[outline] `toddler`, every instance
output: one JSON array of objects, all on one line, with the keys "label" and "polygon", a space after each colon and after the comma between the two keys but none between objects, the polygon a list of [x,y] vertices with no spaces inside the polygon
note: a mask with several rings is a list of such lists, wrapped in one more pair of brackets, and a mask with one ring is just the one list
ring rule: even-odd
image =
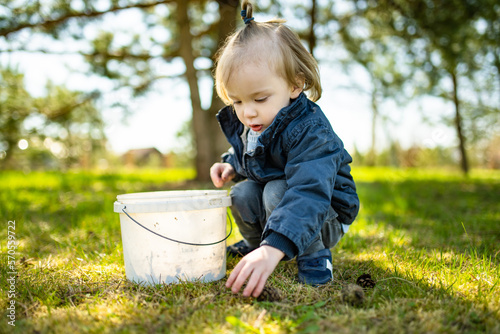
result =
[{"label": "toddler", "polygon": [[232,147],[222,157],[222,162],[213,164],[210,173],[214,185],[219,188],[231,180],[237,182],[231,190],[233,216],[244,239],[228,248],[228,253],[242,257],[227,279],[226,286],[237,294],[244,285],[243,295],[256,297],[260,295],[268,278],[281,260],[297,259],[299,282],[316,286],[327,283],[332,279],[332,256],[330,250],[346,232],[358,213],[359,201],[350,169],[351,158],[320,108],[314,103],[322,96],[317,62],[301,43],[297,35],[279,20],[256,22],[252,16],[252,4],[243,0],[241,15],[246,25],[230,37],[218,53],[215,74],[216,88],[219,96],[228,105],[216,115],[222,130]]}]

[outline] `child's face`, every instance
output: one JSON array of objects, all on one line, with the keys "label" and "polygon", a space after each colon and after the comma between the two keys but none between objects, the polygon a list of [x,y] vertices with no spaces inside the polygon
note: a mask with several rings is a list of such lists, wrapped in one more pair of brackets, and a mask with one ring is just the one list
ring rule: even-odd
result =
[{"label": "child's face", "polygon": [[264,65],[252,64],[246,64],[233,72],[227,86],[228,95],[232,102],[238,118],[243,124],[256,132],[261,133],[268,127],[269,127],[280,110],[290,104],[290,100],[297,98],[302,90],[302,87],[291,87],[286,80],[279,76],[265,64]]}]

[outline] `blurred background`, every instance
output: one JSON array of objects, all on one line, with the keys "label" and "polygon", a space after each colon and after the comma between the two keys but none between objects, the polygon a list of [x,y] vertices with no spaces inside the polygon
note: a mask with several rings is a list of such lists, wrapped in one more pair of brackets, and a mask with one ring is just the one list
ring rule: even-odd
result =
[{"label": "blurred background", "polygon": [[[223,105],[215,94],[212,76],[214,54],[230,33],[242,26],[239,1],[125,0],[0,0],[0,169],[45,170],[140,168],[193,168],[199,181],[208,181],[210,167],[228,147],[214,116]],[[276,17],[284,18],[319,62],[324,95],[318,102],[354,159],[354,165],[408,167],[446,167],[468,173],[471,168],[500,169],[500,4],[495,0],[425,0],[419,1],[295,0],[285,1],[254,1],[256,22]]]}]

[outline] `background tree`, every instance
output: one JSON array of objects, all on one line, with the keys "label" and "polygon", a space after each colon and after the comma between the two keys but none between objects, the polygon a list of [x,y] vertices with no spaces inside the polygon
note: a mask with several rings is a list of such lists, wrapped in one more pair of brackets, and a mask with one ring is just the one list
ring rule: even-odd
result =
[{"label": "background tree", "polygon": [[[195,65],[197,58],[203,57],[211,59],[217,50],[223,43],[228,35],[235,29],[235,23],[238,1],[219,1],[218,22],[214,22],[215,27],[208,26],[201,28],[199,34],[192,34],[195,19],[203,22],[202,16],[205,11],[200,11],[199,17],[189,18],[187,1],[178,0],[176,16],[179,29],[179,53],[183,60],[186,67],[185,77],[189,85],[191,102],[193,113],[192,122],[195,146],[197,150],[195,161],[198,179],[203,180],[210,180],[209,167],[216,161],[220,160],[220,154],[226,150],[228,145],[219,128],[215,115],[223,105],[222,101],[218,98],[215,89],[215,85],[212,85],[212,95],[210,106],[206,109],[202,108],[198,80],[201,71],[208,77],[212,71],[212,67],[198,71]],[[204,44],[203,37],[213,37]],[[199,44],[201,48],[194,48],[194,44]]]},{"label": "background tree", "polygon": [[355,3],[355,10],[340,14],[332,13],[332,17],[339,25],[338,33],[343,46],[348,52],[348,57],[341,60],[348,73],[353,66],[361,66],[365,71],[370,79],[368,89],[359,86],[359,91],[365,91],[370,97],[372,117],[371,132],[371,146],[366,161],[367,165],[375,165],[377,152],[377,124],[380,118],[390,119],[390,115],[383,114],[379,104],[390,99],[401,106],[408,101],[407,86],[412,73],[412,69],[408,58],[401,56],[402,41],[396,36],[392,35],[390,31],[384,26],[388,13],[373,16],[371,12],[363,13],[361,4]]},{"label": "background tree", "polygon": [[[450,102],[455,111],[453,118],[459,144],[462,170],[468,172],[467,143],[475,143],[491,131],[498,121],[500,74],[499,28],[498,20],[500,8],[494,0],[479,1],[471,0],[379,1],[367,0],[288,2],[283,7],[280,1],[268,1],[258,12],[285,17],[320,61],[339,61],[343,59],[330,59],[328,43],[346,50],[348,55],[344,60],[360,64],[370,75],[373,125],[384,112],[380,108],[380,103],[389,97],[398,99],[414,92],[415,96],[429,94]],[[43,1],[7,1],[0,4],[0,37],[9,44],[10,51],[21,50],[62,53],[71,52],[81,54],[90,66],[81,71],[93,73],[110,80],[120,98],[113,102],[125,112],[129,104],[128,95],[132,98],[140,96],[153,89],[160,80],[183,81],[189,88],[192,111],[192,133],[196,150],[195,163],[199,179],[208,180],[209,167],[228,146],[213,116],[222,105],[215,93],[212,85],[210,99],[203,101],[201,83],[211,79],[214,53],[236,26],[239,8],[239,0],[167,0],[135,1],[131,0]],[[141,14],[143,27],[129,27],[120,31],[102,24],[103,18],[124,11],[133,11]],[[49,36],[52,42],[42,49],[34,50],[30,44],[31,36]],[[374,153],[376,137],[373,131],[372,148]],[[385,113],[386,118],[393,118],[394,114]],[[90,95],[94,100],[98,95]],[[179,110],[167,110],[174,113]]]},{"label": "background tree", "polygon": [[[467,138],[473,139],[474,128],[498,124],[499,104],[499,73],[498,69],[500,30],[498,19],[500,15],[500,7],[491,1],[434,0],[418,1],[355,1],[356,16],[366,18],[372,23],[372,27],[385,31],[388,36],[398,37],[405,42],[405,47],[401,48],[412,61],[408,63],[413,67],[415,91],[418,94],[429,94],[440,97],[452,103],[454,110],[453,122],[457,136],[461,168],[466,175],[469,169],[467,154]],[[479,91],[471,87],[482,87]],[[480,118],[487,122],[477,122]],[[492,131],[480,131],[484,134]],[[464,112],[464,106],[469,112]]]},{"label": "background tree", "polygon": [[400,105],[412,99],[427,95],[439,97],[453,105],[454,113],[453,118],[442,117],[442,122],[454,126],[457,136],[461,169],[468,173],[467,143],[475,144],[485,139],[490,140],[495,128],[499,123],[499,81],[500,27],[499,23],[500,7],[493,1],[434,0],[418,1],[371,1],[359,0],[318,2],[310,0],[309,7],[300,4],[297,11],[300,18],[311,14],[311,26],[301,32],[301,36],[311,46],[325,48],[344,48],[348,56],[334,60],[342,63],[349,70],[361,65],[369,76],[372,115],[372,145],[369,156],[375,157],[376,123],[381,115],[386,119],[394,118],[394,110],[384,114],[380,107],[381,102],[392,100]]},{"label": "background tree", "polygon": [[13,153],[22,137],[22,123],[30,113],[32,104],[32,98],[26,90],[24,86],[23,78],[24,76],[13,68],[7,68],[0,71],[0,151],[3,151],[0,162],[3,167],[13,167]]},{"label": "background tree", "polygon": [[100,93],[94,92],[89,93],[69,90],[65,87],[54,85],[48,81],[46,89],[47,95],[33,99],[31,118],[36,117],[38,121],[36,125],[28,128],[29,136],[34,144],[40,143],[61,161],[61,167],[66,168],[77,166],[85,168],[95,165],[97,158],[102,157],[102,153],[106,148],[106,139],[104,133],[104,124],[101,114],[93,102]]},{"label": "background tree", "polygon": [[[198,180],[209,180],[209,169],[212,163],[220,159],[220,154],[227,149],[227,144],[216,122],[215,114],[224,105],[218,98],[213,85],[210,104],[206,107],[202,106],[199,81],[203,78],[211,80],[211,74],[213,67],[212,59],[217,49],[234,29],[238,2],[229,0],[221,1],[179,1],[168,1],[166,10],[159,10],[153,5],[143,12],[144,19],[157,32],[161,31],[170,37],[163,42],[150,37],[151,46],[141,45],[140,41],[144,36],[134,38],[137,42],[132,43],[124,48],[113,45],[113,36],[112,32],[103,33],[104,43],[95,40],[94,56],[88,58],[94,69],[112,79],[124,80],[123,86],[131,86],[136,94],[143,93],[157,81],[171,76],[157,76],[152,68],[153,64],[152,58],[166,62],[181,58],[186,70],[181,75],[188,85],[192,110],[192,122],[195,150],[195,164]],[[119,54],[121,58],[129,58],[131,63],[130,70],[135,72],[136,77],[140,78],[138,86],[131,84],[128,80],[134,76],[125,76],[121,73],[109,70],[111,58],[107,55]],[[153,57],[149,50],[156,48],[162,49],[160,57]],[[141,70],[137,71],[138,62],[143,65]],[[107,45],[104,49],[99,49],[101,44]],[[147,63],[143,59],[150,59]],[[140,57],[129,57],[135,55]],[[179,112],[172,110],[168,112]]]},{"label": "background tree", "polygon": [[[411,72],[411,67],[405,63],[410,60],[400,55],[401,42],[398,37],[392,35],[392,30],[388,27],[384,27],[384,21],[390,13],[374,16],[372,12],[365,12],[366,2],[360,1],[333,1],[319,2],[311,0],[306,3],[297,4],[294,8],[294,14],[304,22],[311,23],[299,30],[299,34],[312,54],[316,48],[325,51],[316,56],[321,64],[341,64],[347,72],[352,73],[361,66],[370,78],[369,82],[361,84],[353,81],[349,86],[343,86],[339,88],[354,90],[369,96],[372,115],[372,130],[371,147],[366,160],[367,164],[371,165],[375,164],[377,141],[376,129],[379,119],[389,120],[392,115],[384,114],[380,107],[383,101],[392,100],[401,105],[406,102],[408,97],[406,84]],[[340,49],[344,50],[343,56],[338,56]]]},{"label": "background tree", "polygon": [[[11,68],[0,70],[0,129],[0,139],[1,151],[5,152],[0,160],[1,168],[35,167],[45,164],[60,168],[70,167],[76,164],[87,168],[98,156],[98,152],[105,149],[106,142],[103,129],[104,125],[100,113],[93,103],[96,93],[88,93],[68,90],[66,87],[56,86],[49,82],[46,88],[47,94],[40,97],[33,97],[25,90],[24,75]],[[32,161],[26,161],[20,155],[19,141],[24,141],[24,145],[34,149],[35,153],[30,157]],[[54,164],[57,159],[60,163]]]},{"label": "background tree", "polygon": [[[46,1],[8,2],[2,6],[0,17],[0,36],[4,36],[16,51],[29,49],[28,41],[24,41],[19,37],[24,30],[29,30],[33,33],[51,36],[56,41],[71,41],[76,45],[82,45],[76,52],[84,56],[93,72],[114,81],[115,90],[123,92],[120,96],[128,94],[138,96],[147,92],[160,80],[167,79],[183,78],[189,87],[192,110],[192,120],[194,140],[196,151],[195,165],[200,180],[209,180],[209,168],[213,162],[220,159],[220,154],[227,149],[227,145],[218,127],[214,114],[223,106],[213,90],[211,100],[208,106],[202,106],[199,84],[200,80],[210,78],[213,65],[212,59],[215,52],[225,39],[235,28],[239,2],[235,0],[221,0],[217,1],[199,0],[186,1],[176,0],[161,0],[144,2],[128,1],[96,1]],[[85,30],[85,26],[95,23],[106,15],[126,10],[139,10],[147,29],[138,33],[132,29],[126,32],[106,31],[101,25],[94,36]],[[184,72],[174,74],[159,70],[162,64],[175,62],[180,59],[184,66]],[[127,106],[121,98],[116,104],[125,110]],[[48,44],[47,49],[37,51],[54,52]],[[81,43],[89,39],[89,43]],[[174,113],[179,111],[169,110]]]}]

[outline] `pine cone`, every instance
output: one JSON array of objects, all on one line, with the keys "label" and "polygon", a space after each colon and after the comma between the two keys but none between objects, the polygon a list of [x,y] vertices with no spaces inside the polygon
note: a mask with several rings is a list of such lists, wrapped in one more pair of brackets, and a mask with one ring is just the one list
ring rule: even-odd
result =
[{"label": "pine cone", "polygon": [[267,301],[272,302],[281,301],[282,297],[278,289],[269,286],[265,286],[263,290],[259,296],[257,297],[257,301]]},{"label": "pine cone", "polygon": [[357,278],[356,284],[360,286],[365,289],[374,288],[376,283],[373,279],[372,279],[370,274],[363,274]]}]

